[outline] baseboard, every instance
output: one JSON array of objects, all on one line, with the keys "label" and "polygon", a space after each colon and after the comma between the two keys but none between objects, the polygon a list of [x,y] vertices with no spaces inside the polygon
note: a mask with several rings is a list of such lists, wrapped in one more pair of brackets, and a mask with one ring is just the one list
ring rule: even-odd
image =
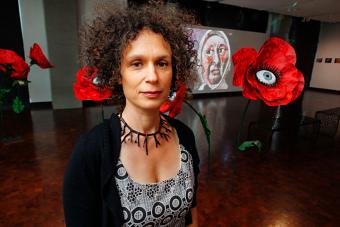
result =
[{"label": "baseboard", "polygon": [[[199,93],[193,94],[193,98],[204,98],[221,97],[240,96],[242,96],[242,91],[235,91],[233,92],[225,92],[207,93]],[[100,106],[102,102],[98,102],[89,100],[84,100],[83,103],[83,107],[89,107]],[[115,103],[113,100],[108,100],[110,101],[105,100],[103,103],[104,106],[111,106],[118,105],[120,104],[116,101]]]},{"label": "baseboard", "polygon": [[52,102],[33,102],[35,103],[30,103],[29,107],[32,109],[36,110],[39,109],[52,109]]},{"label": "baseboard", "polygon": [[308,87],[307,89],[306,87],[306,90],[310,90],[315,91],[326,93],[335,94],[340,94],[340,91],[336,90],[327,89],[321,88]]},{"label": "baseboard", "polygon": [[219,97],[223,97],[238,96],[242,96],[242,91],[236,91],[232,92],[225,92],[209,93],[199,93],[193,94],[193,98],[206,98]]}]

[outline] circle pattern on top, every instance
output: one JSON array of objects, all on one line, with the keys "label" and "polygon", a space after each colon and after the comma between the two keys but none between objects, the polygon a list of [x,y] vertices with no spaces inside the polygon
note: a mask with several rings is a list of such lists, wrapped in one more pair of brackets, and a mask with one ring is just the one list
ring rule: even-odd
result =
[{"label": "circle pattern on top", "polygon": [[117,165],[115,175],[115,177],[121,180],[122,180],[128,177],[127,171],[126,170],[122,164],[118,164],[120,165]]},{"label": "circle pattern on top", "polygon": [[188,154],[187,153],[182,151],[181,154],[181,161],[186,163],[188,160]]},{"label": "circle pattern on top", "polygon": [[125,222],[129,222],[131,218],[131,214],[129,210],[125,207],[123,207],[123,212],[124,220]]},{"label": "circle pattern on top", "polygon": [[181,152],[181,167],[177,174],[171,178],[158,183],[148,184],[140,184],[132,180],[129,176],[122,163],[118,161],[115,171],[115,182],[117,186],[120,197],[120,200],[123,208],[124,222],[123,227],[138,226],[145,226],[149,227],[156,226],[180,227],[185,226],[185,216],[190,210],[194,194],[194,179],[193,164],[191,155],[187,152],[183,146],[180,146]]},{"label": "circle pattern on top", "polygon": [[152,210],[152,215],[157,218],[162,216],[165,212],[165,206],[160,202],[156,202],[153,207]]},{"label": "circle pattern on top", "polygon": [[139,223],[143,222],[146,217],[146,213],[145,209],[141,207],[139,207],[135,208],[132,212],[132,217],[135,223]]},{"label": "circle pattern on top", "polygon": [[192,202],[193,196],[193,189],[189,188],[190,189],[187,189],[186,193],[186,197],[187,201]]},{"label": "circle pattern on top", "polygon": [[182,202],[180,197],[178,196],[173,196],[170,200],[170,205],[171,209],[175,211],[179,209],[181,206]]}]

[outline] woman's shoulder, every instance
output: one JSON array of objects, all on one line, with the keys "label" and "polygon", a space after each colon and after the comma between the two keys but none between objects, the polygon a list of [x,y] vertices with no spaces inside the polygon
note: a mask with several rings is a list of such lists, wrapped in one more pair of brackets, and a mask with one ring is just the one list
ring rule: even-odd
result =
[{"label": "woman's shoulder", "polygon": [[92,159],[97,156],[99,156],[101,146],[102,142],[101,143],[104,133],[104,123],[100,123],[88,131],[81,134],[76,141],[74,147],[73,152],[73,156],[83,157],[83,159]]},{"label": "woman's shoulder", "polygon": [[103,138],[104,130],[104,122],[103,122],[96,125],[92,128],[82,133],[79,137],[77,142],[79,143],[79,142],[87,146],[92,144],[92,145],[100,143],[101,139]]},{"label": "woman's shoulder", "polygon": [[105,119],[100,123],[99,123],[90,129],[86,132],[81,135],[80,138],[86,138],[87,141],[91,143],[101,143],[106,133],[113,131],[118,131],[119,129],[119,119],[115,113],[113,113],[109,119]]},{"label": "woman's shoulder", "polygon": [[120,132],[120,128],[119,119],[115,113],[113,113],[109,119],[105,119],[101,122],[94,126],[92,128],[85,132],[80,135],[76,143],[76,145],[78,145],[86,147],[91,149],[95,146],[96,147],[98,147],[98,145],[102,145],[104,142],[105,138],[108,138],[109,140],[113,139],[112,135],[114,135],[118,138],[121,138],[114,134],[121,133]]}]

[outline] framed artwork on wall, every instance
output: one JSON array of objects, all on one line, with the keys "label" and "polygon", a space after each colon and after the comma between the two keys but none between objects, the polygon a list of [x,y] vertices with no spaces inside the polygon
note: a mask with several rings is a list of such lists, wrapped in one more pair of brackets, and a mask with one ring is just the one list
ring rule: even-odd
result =
[{"label": "framed artwork on wall", "polygon": [[195,90],[200,91],[228,90],[228,85],[226,79],[228,72],[230,72],[231,61],[231,49],[228,37],[223,31],[217,30],[210,30],[194,29],[194,33],[195,37],[201,37],[197,40],[198,46],[196,46],[197,54],[197,62],[198,60],[197,73],[200,81],[196,83]]},{"label": "framed artwork on wall", "polygon": [[340,65],[340,58],[335,58],[334,61],[334,63],[339,63]]},{"label": "framed artwork on wall", "polygon": [[196,68],[197,78],[195,85],[192,89],[193,93],[215,93],[224,92],[241,91],[241,89],[232,85],[232,75],[233,71],[232,58],[232,54],[242,47],[252,47],[257,50],[262,45],[266,38],[265,33],[261,33],[219,28],[199,26],[199,27],[190,28],[192,31],[191,38],[194,43],[194,47],[197,52],[197,64]]},{"label": "framed artwork on wall", "polygon": [[323,59],[324,58],[316,58],[316,62],[321,63]]},{"label": "framed artwork on wall", "polygon": [[325,58],[325,63],[332,63],[332,58]]}]

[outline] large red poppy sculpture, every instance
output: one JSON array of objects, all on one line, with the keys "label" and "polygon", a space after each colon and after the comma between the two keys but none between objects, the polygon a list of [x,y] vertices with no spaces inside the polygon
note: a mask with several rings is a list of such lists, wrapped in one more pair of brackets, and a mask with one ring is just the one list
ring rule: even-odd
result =
[{"label": "large red poppy sculpture", "polygon": [[181,111],[182,109],[182,105],[184,101],[186,94],[187,90],[187,86],[185,84],[181,84],[175,94],[174,97],[172,97],[164,102],[160,108],[160,111],[163,113],[169,112],[169,116],[173,118],[178,115]]},{"label": "large red poppy sculpture", "polygon": [[296,54],[294,48],[288,43],[280,38],[272,37],[265,42],[260,49],[258,53],[254,48],[242,48],[235,53],[232,57],[234,65],[233,85],[238,86],[243,88],[243,96],[249,99],[246,107],[242,116],[241,123],[238,133],[237,140],[239,150],[243,151],[250,147],[256,147],[261,151],[261,143],[259,140],[251,141],[246,141],[240,144],[240,135],[242,126],[244,122],[244,117],[249,105],[250,100],[262,100],[267,106],[273,106],[286,105],[298,98],[304,87],[304,78],[302,73],[295,67],[296,59]]},{"label": "large red poppy sculpture", "polygon": [[235,53],[232,57],[234,65],[234,71],[233,82],[234,86],[238,86],[243,88],[243,96],[253,100],[261,100],[266,104],[270,106],[286,105],[296,99],[301,93],[304,87],[304,79],[303,74],[295,67],[296,59],[295,49],[287,42],[279,38],[273,37],[266,41],[258,52],[252,48],[242,48]]},{"label": "large red poppy sculpture", "polygon": [[78,71],[76,75],[76,81],[74,84],[73,88],[75,97],[79,100],[83,100],[102,101],[106,99],[109,99],[112,95],[112,91],[104,86],[101,82],[101,80],[98,76],[98,69],[94,66],[85,66],[78,70]]},{"label": "large red poppy sculpture", "polygon": [[[49,61],[42,50],[38,43],[34,43],[30,50],[29,57],[31,59],[30,64],[27,64],[24,59],[15,52],[11,50],[5,49],[0,49],[0,81],[1,79],[0,88],[0,113],[2,110],[2,106],[4,101],[12,90],[18,93],[19,91],[19,87],[23,86],[27,86],[30,81],[28,81],[28,76],[30,69],[33,65],[38,65],[40,68],[45,69],[54,67]],[[18,95],[13,99],[12,108],[14,112],[19,113],[23,111],[25,106]]]}]

